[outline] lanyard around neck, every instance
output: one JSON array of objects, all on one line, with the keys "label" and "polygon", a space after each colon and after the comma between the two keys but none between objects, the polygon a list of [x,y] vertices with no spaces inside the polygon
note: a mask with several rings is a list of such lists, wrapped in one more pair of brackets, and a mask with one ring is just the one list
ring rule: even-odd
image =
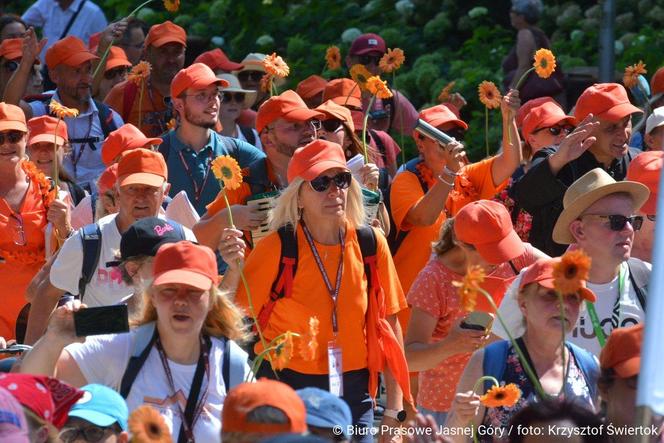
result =
[{"label": "lanyard around neck", "polygon": [[[203,191],[205,187],[208,180],[211,168],[212,159],[213,155],[211,147],[208,152],[208,156],[206,160],[206,169],[204,175],[202,184],[199,187],[198,183],[192,174],[191,169],[185,159],[182,153],[182,149],[178,152],[180,160],[184,168],[186,173],[190,180],[192,184],[194,192],[195,203],[197,204],[200,200]],[[195,152],[194,154],[195,158],[197,155]]]},{"label": "lanyard around neck", "polygon": [[[622,297],[625,284],[625,266],[621,265],[620,268],[618,282],[618,294],[612,310],[612,330],[617,327],[616,321],[619,322],[621,306],[620,302]],[[587,308],[593,327],[596,336],[601,348],[605,347],[606,337],[602,328],[596,311],[593,303],[586,301]]]}]

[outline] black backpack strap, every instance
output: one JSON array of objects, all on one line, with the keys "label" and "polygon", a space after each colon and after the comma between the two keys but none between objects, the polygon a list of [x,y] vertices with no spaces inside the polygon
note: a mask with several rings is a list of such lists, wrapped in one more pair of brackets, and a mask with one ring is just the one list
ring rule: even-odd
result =
[{"label": "black backpack strap", "polygon": [[630,258],[627,263],[629,272],[630,281],[637,296],[638,300],[642,307],[644,312],[646,312],[646,308],[648,291],[647,289],[649,282],[651,272],[643,261],[636,258]]},{"label": "black backpack strap", "polygon": [[374,230],[370,226],[366,225],[365,226],[361,226],[356,229],[357,236],[361,251],[364,262],[364,260],[369,257],[376,256],[377,250],[377,243]]},{"label": "black backpack strap", "polygon": [[119,392],[122,397],[126,399],[137,376],[148,357],[153,346],[157,338],[158,331],[155,325],[152,336],[147,346],[142,349],[138,355],[132,355],[129,360],[127,367],[122,378]]},{"label": "black backpack strap", "polygon": [[102,235],[98,224],[94,223],[85,226],[80,229],[83,251],[83,259],[82,263],[81,274],[78,285],[79,291],[79,298],[82,302],[85,293],[86,287],[90,282],[99,262],[101,250],[101,243]]},{"label": "black backpack strap", "polygon": [[58,40],[61,40],[66,37],[68,33],[76,19],[79,15],[83,7],[87,0],[82,0],[77,9],[68,22]]},{"label": "black backpack strap", "polygon": [[514,274],[518,276],[520,271],[517,269],[512,260],[509,260],[508,262],[511,268],[514,273]]},{"label": "black backpack strap", "polygon": [[82,187],[77,184],[73,182],[67,182],[68,187],[71,191],[70,195],[71,195],[73,202],[75,206],[79,204],[81,200],[85,199],[85,192]]},{"label": "black backpack strap", "polygon": [[92,211],[92,220],[96,222],[96,208],[97,206],[98,194],[95,192],[91,194],[91,200],[90,200]]},{"label": "black backpack strap", "polygon": [[239,126],[241,132],[248,143],[255,146],[256,142],[256,138],[254,132],[250,127],[243,126]]},{"label": "black backpack strap", "polygon": [[224,344],[223,356],[222,365],[222,376],[227,393],[231,389],[230,376],[230,369],[231,341],[227,338],[223,338]]},{"label": "black backpack strap", "polygon": [[422,162],[422,159],[416,158],[407,162],[405,166],[406,170],[416,175],[419,181],[423,191],[425,194],[428,192],[429,188],[421,173],[417,167],[418,164]]},{"label": "black backpack strap", "polygon": [[[190,424],[192,424],[202,385],[206,369],[206,364],[198,364],[194,376],[186,403],[184,414],[184,419]],[[184,428],[184,424],[181,424],[177,442],[180,443],[187,443],[187,439]],[[209,354],[212,347],[210,337],[206,335],[204,337]]]},{"label": "black backpack strap", "polygon": [[97,107],[99,114],[99,119],[104,138],[105,140],[111,132],[118,129],[113,119],[113,110],[107,105],[105,103],[94,100],[94,102]]}]

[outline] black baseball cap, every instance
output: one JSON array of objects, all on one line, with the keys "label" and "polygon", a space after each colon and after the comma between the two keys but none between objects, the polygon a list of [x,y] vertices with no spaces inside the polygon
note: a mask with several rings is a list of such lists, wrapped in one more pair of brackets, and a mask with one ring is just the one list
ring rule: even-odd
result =
[{"label": "black baseball cap", "polygon": [[120,257],[116,260],[105,263],[107,267],[120,265],[123,262],[133,257],[144,256],[155,256],[161,245],[168,243],[173,243],[186,240],[183,226],[174,221],[166,220],[156,217],[149,217],[138,220],[127,229],[122,235],[120,245]]}]

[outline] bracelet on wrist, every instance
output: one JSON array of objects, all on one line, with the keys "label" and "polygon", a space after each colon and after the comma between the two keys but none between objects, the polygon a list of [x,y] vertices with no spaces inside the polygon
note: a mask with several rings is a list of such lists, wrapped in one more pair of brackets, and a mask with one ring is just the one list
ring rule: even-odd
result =
[{"label": "bracelet on wrist", "polygon": [[444,184],[445,184],[451,187],[454,187],[454,181],[450,182],[446,181],[442,176],[443,175],[438,175],[437,178],[438,180]]},{"label": "bracelet on wrist", "polygon": [[455,177],[460,175],[460,173],[459,172],[455,172],[448,168],[448,166],[444,166],[443,172],[444,172],[447,174]]}]

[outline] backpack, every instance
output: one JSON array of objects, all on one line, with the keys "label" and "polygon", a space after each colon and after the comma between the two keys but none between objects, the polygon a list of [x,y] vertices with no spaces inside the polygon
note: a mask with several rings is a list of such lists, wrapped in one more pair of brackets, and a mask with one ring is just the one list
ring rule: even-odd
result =
[{"label": "backpack", "polygon": [[[386,194],[385,192],[385,204],[389,219],[391,228],[387,238],[389,247],[393,257],[395,256],[400,246],[411,230],[402,231],[398,229],[393,217],[391,207],[391,183]],[[415,174],[419,182],[423,192],[426,194],[428,192],[429,188],[423,177],[417,167],[417,166],[422,160],[419,158],[414,158],[405,163],[405,170]]]},{"label": "backpack", "polygon": [[[109,106],[102,102],[92,99],[99,112],[99,120],[104,139],[106,139],[110,133],[118,128],[113,119],[113,110]],[[46,108],[48,115],[55,117],[57,117],[49,111],[49,104],[54,94],[41,94],[33,97],[35,98],[29,101],[40,101]],[[90,142],[89,140],[73,139],[68,140],[73,143],[83,143]]]}]

